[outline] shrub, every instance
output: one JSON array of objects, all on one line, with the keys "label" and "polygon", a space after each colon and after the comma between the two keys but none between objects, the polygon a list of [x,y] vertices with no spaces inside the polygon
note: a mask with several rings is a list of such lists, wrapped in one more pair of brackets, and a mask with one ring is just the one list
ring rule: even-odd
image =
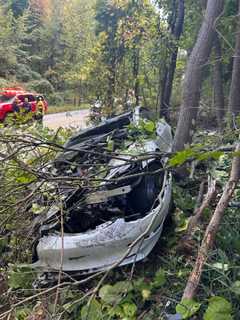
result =
[{"label": "shrub", "polygon": [[28,89],[32,90],[45,95],[49,96],[53,94],[54,94],[54,88],[51,83],[47,80],[46,79],[42,79],[40,80],[36,80],[32,81],[27,84]]},{"label": "shrub", "polygon": [[62,105],[64,104],[64,100],[62,96],[56,93],[55,93],[48,95],[48,100],[49,104],[54,105]]},{"label": "shrub", "polygon": [[1,77],[0,78],[0,88],[3,88],[9,86],[9,82],[5,79]]},{"label": "shrub", "polygon": [[17,80],[25,82],[31,81],[32,80],[31,76],[31,72],[32,72],[29,66],[28,66],[24,64],[18,64],[16,67],[16,76]]}]

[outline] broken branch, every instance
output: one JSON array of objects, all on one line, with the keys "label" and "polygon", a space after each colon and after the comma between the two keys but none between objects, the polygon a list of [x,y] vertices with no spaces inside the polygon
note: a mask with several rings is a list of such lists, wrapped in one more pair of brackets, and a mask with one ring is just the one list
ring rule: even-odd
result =
[{"label": "broken branch", "polygon": [[194,231],[194,230],[199,223],[206,208],[208,208],[213,199],[215,198],[216,194],[216,180],[213,180],[211,178],[208,184],[208,190],[206,196],[201,205],[196,208],[194,214],[191,218],[189,222],[187,231],[186,235],[186,239],[190,239],[191,238]]}]

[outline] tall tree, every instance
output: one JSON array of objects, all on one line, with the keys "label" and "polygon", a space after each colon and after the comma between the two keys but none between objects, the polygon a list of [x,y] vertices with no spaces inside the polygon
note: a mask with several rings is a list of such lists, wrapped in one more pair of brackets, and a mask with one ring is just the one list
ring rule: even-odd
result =
[{"label": "tall tree", "polygon": [[240,80],[239,82],[240,76],[240,17],[240,0],[238,2],[239,7],[238,12],[238,24],[236,34],[235,53],[234,51],[233,65],[232,78],[230,92],[228,109],[230,117],[234,117],[240,114]]},{"label": "tall tree", "polygon": [[222,52],[221,43],[219,38],[217,34],[216,35],[214,41],[214,56],[215,60],[213,68],[213,78],[214,100],[214,106],[217,119],[218,127],[220,130],[223,128],[224,106],[225,105],[224,100],[223,76],[222,56]]},{"label": "tall tree", "polygon": [[[94,35],[94,2],[87,0],[73,0],[64,5],[63,15],[62,20],[63,26],[60,40],[63,45],[62,61],[59,65],[58,70],[62,70],[64,74],[62,75],[67,89],[71,89],[74,93],[73,95],[75,104],[79,104],[85,92],[84,93],[83,87],[88,77],[88,74],[90,70],[89,55],[91,58],[91,51],[93,47],[95,38]],[[91,65],[95,63],[91,61]]]},{"label": "tall tree", "polygon": [[105,40],[103,46],[103,59],[107,67],[108,81],[105,103],[108,110],[108,115],[113,113],[114,100],[116,88],[116,82],[117,72],[119,64],[122,60],[124,53],[124,46],[123,42],[119,42],[117,35],[119,25],[119,21],[123,18],[126,13],[126,9],[127,1],[120,2],[113,0],[97,0],[96,13],[97,27],[96,32],[98,36],[103,32],[105,36]]},{"label": "tall tree", "polygon": [[223,10],[224,0],[211,0],[208,1],[205,13],[199,33],[195,44],[190,56],[187,66],[183,89],[183,98],[174,141],[174,150],[182,150],[184,146],[192,141],[193,131],[196,123],[196,119],[199,105],[200,95],[202,80],[202,70],[210,55],[214,37],[217,20]]},{"label": "tall tree", "polygon": [[162,89],[160,105],[160,116],[164,117],[168,121],[170,121],[170,114],[169,109],[173,83],[176,66],[179,47],[178,42],[181,36],[183,29],[184,22],[185,2],[184,0],[178,0],[178,4],[174,1],[172,10],[177,12],[173,15],[177,17],[170,20],[170,25],[171,33],[173,40],[172,53],[171,53],[169,66],[166,69]]},{"label": "tall tree", "polygon": [[12,74],[14,74],[14,70],[16,65],[17,60],[16,53],[17,46],[15,42],[13,41],[14,37],[14,20],[13,15],[11,9],[10,11],[6,8],[0,5],[0,66],[1,64],[0,73],[0,77],[6,77]]}]

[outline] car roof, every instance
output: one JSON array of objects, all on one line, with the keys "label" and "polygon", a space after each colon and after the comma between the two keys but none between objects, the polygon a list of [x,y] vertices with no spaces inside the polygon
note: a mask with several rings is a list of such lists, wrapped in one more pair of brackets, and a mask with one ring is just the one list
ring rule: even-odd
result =
[{"label": "car roof", "polygon": [[31,95],[36,96],[36,94],[35,93],[27,92],[18,92],[16,95],[16,96],[21,95]]}]

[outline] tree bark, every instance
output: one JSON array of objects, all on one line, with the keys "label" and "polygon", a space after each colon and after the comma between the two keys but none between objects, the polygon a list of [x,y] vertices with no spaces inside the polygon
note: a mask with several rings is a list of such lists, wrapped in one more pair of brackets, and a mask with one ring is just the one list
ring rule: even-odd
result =
[{"label": "tree bark", "polygon": [[137,47],[134,48],[133,61],[133,69],[134,85],[134,91],[136,102],[136,106],[140,105],[139,104],[140,91],[139,80],[139,76],[140,58],[140,49]]},{"label": "tree bark", "polygon": [[200,4],[202,8],[202,10],[205,10],[207,6],[207,0],[200,0]]},{"label": "tree bark", "polygon": [[239,115],[240,111],[240,80],[239,82],[240,76],[240,21],[239,17],[240,13],[240,0],[239,0],[238,5],[239,3],[238,18],[238,25],[236,35],[236,40],[234,57],[233,64],[232,80],[231,84],[229,100],[229,105],[228,109],[230,116],[236,117],[235,116]]},{"label": "tree bark", "polygon": [[[206,231],[200,248],[198,254],[193,271],[191,273],[184,291],[183,298],[189,299],[193,299],[196,293],[200,280],[203,268],[208,256],[208,252],[211,248],[214,242],[221,220],[228,205],[233,195],[235,189],[239,181],[240,175],[240,157],[234,157],[232,164],[232,168],[231,172],[230,177],[224,189],[221,199],[220,199],[212,217]],[[240,145],[238,144],[236,151],[240,151]]]},{"label": "tree bark", "polygon": [[192,141],[193,131],[196,121],[197,113],[199,105],[202,77],[202,69],[206,63],[210,55],[214,36],[215,36],[215,24],[223,9],[224,0],[212,0],[208,1],[206,10],[196,43],[191,53],[187,66],[184,83],[183,92],[183,100],[181,108],[174,141],[174,151],[183,150],[184,146]]},{"label": "tree bark", "polygon": [[109,72],[108,79],[108,85],[106,101],[107,111],[107,117],[111,117],[113,115],[114,103],[114,99],[116,83],[116,65],[115,58],[114,60],[108,68]]},{"label": "tree bark", "polygon": [[[175,71],[176,67],[178,52],[179,49],[178,44],[174,44],[173,51],[171,55],[169,67],[166,69],[164,79],[162,90],[160,106],[160,116],[165,118],[168,121],[170,121],[170,102]],[[178,0],[177,16],[173,26],[171,27],[174,40],[174,41],[178,41],[180,39],[183,29],[184,22],[185,6],[185,1],[183,0]]]},{"label": "tree bark", "polygon": [[222,52],[221,43],[217,34],[216,35],[214,41],[215,60],[216,59],[213,69],[213,77],[214,97],[214,106],[216,114],[218,126],[219,130],[221,131],[223,127],[224,107],[224,96],[223,79],[222,56]]}]

